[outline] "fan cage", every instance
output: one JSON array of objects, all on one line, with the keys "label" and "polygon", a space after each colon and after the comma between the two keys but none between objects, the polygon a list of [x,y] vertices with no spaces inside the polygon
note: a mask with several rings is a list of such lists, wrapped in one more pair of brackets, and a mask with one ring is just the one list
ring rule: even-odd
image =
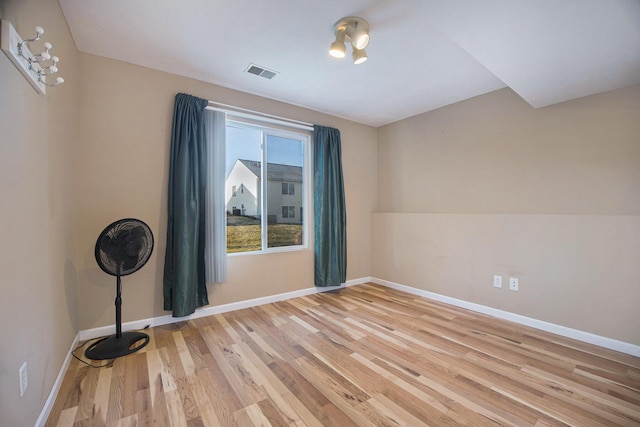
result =
[{"label": "fan cage", "polygon": [[148,260],[153,250],[154,242],[153,235],[148,225],[140,220],[132,218],[125,218],[108,225],[101,233],[96,243],[95,252],[96,261],[102,270],[106,273],[113,276],[125,276],[133,273],[142,267]]}]

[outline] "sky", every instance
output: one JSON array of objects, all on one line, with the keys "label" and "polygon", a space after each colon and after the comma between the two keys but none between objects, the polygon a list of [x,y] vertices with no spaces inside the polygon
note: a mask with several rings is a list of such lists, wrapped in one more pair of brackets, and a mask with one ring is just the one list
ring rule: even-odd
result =
[{"label": "sky", "polygon": [[[226,175],[227,177],[236,161],[240,159],[259,161],[261,160],[261,129],[249,127],[243,127],[227,126],[226,139]],[[267,135],[267,150],[268,162],[298,166],[303,166],[303,143],[299,140],[272,135]]]}]

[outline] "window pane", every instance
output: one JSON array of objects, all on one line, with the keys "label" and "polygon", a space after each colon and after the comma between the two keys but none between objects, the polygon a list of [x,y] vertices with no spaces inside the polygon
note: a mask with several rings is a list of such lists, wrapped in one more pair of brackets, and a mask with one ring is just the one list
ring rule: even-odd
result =
[{"label": "window pane", "polygon": [[303,212],[307,193],[304,166],[306,161],[305,156],[308,152],[309,136],[297,132],[281,131],[241,121],[227,120],[226,164],[227,253],[259,251],[280,247],[304,247],[306,235]]},{"label": "window pane", "polygon": [[276,247],[302,245],[303,241],[303,228],[302,217],[296,217],[295,212],[301,211],[303,204],[302,191],[295,191],[296,183],[300,189],[303,184],[304,145],[302,140],[272,135],[267,135],[266,140],[267,166],[266,170],[267,188],[267,196],[266,205],[268,214],[267,237],[267,247]]},{"label": "window pane", "polygon": [[227,215],[227,252],[262,251],[261,202],[261,157],[262,133],[260,129],[228,125],[226,135],[226,188],[225,195]]}]

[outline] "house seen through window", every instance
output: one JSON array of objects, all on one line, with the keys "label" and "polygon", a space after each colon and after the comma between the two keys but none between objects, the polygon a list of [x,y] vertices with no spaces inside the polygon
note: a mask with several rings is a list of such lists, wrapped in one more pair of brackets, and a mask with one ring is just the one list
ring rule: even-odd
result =
[{"label": "house seen through window", "polygon": [[306,207],[310,181],[307,177],[309,167],[310,133],[302,131],[292,131],[267,127],[243,122],[239,120],[228,119],[226,130],[226,168],[225,193],[227,217],[227,253],[234,253],[264,251],[302,249],[307,247],[308,222],[302,214],[308,211]]}]

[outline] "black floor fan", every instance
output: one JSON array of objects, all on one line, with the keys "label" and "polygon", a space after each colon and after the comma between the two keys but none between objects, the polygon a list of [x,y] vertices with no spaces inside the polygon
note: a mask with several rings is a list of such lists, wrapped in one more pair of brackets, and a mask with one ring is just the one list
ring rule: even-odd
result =
[{"label": "black floor fan", "polygon": [[96,261],[103,271],[117,278],[116,283],[117,287],[115,303],[116,319],[116,334],[101,339],[90,345],[85,352],[86,357],[93,360],[101,360],[112,359],[136,352],[145,346],[149,341],[149,336],[144,333],[135,331],[122,333],[121,307],[122,303],[121,291],[122,286],[121,277],[134,273],[142,267],[148,260],[153,250],[154,241],[152,233],[148,225],[138,219],[126,218],[115,222],[106,227],[97,239],[95,250]]}]

